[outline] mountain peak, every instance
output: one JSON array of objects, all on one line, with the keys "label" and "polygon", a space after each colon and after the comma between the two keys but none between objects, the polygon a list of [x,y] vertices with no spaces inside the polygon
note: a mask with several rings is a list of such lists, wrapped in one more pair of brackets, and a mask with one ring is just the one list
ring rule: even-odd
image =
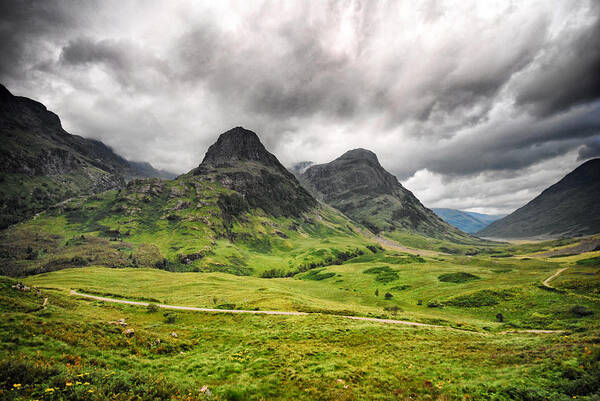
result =
[{"label": "mountain peak", "polygon": [[256,133],[241,127],[236,127],[220,135],[218,139],[214,144],[210,146],[201,164],[205,166],[209,165],[213,167],[230,165],[238,161],[258,161],[268,165],[279,164],[275,156],[268,152],[260,140]]},{"label": "mountain peak", "polygon": [[353,149],[346,152],[341,156],[337,159],[346,159],[363,160],[367,160],[375,162],[379,164],[377,156],[374,152],[363,148],[356,148],[358,149]]}]

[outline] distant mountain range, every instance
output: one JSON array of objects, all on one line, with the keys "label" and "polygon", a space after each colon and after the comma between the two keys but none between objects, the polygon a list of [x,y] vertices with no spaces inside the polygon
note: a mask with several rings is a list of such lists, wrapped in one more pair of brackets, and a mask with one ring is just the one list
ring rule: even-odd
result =
[{"label": "distant mountain range", "polygon": [[496,221],[475,234],[487,238],[511,239],[516,238],[551,238],[580,236],[600,233],[600,159],[592,159],[582,164],[558,182],[545,190],[538,196],[527,204],[506,217]]},{"label": "distant mountain range", "polygon": [[99,141],[69,134],[62,127],[59,117],[46,109],[45,105],[30,99],[12,95],[4,86],[0,86],[0,229],[22,220],[60,201],[78,195],[94,193],[113,188],[123,187],[128,180],[140,177],[150,177],[173,178],[174,174],[154,169],[149,163],[131,162],[118,155],[110,148]]},{"label": "distant mountain range", "polygon": [[388,172],[381,166],[375,153],[365,149],[355,149],[347,152],[331,162],[308,167],[300,176],[301,181],[315,197],[334,207],[358,223],[368,227],[371,231],[394,237],[394,233],[408,232],[434,238],[460,242],[469,242],[475,239],[448,224],[427,208],[408,190],[401,185],[397,178]]},{"label": "distant mountain range", "polygon": [[433,208],[432,211],[445,221],[455,227],[467,233],[472,234],[482,229],[497,220],[507,215],[505,214],[495,215],[491,215],[478,213],[446,208]]}]

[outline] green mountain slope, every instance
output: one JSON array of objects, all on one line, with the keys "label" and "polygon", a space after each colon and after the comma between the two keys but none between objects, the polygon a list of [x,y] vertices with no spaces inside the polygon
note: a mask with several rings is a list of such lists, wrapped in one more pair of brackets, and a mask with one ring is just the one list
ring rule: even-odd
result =
[{"label": "green mountain slope", "polygon": [[70,267],[97,264],[115,267],[135,266],[154,267],[176,271],[221,271],[239,275],[288,276],[318,266],[340,263],[367,250],[365,239],[347,218],[335,210],[317,202],[260,142],[255,133],[237,128],[222,135],[210,149],[199,167],[172,181],[149,179],[131,181],[125,188],[70,200],[56,206],[32,220],[14,226],[0,233],[0,255],[3,274],[20,275],[36,273]]},{"label": "green mountain slope", "polygon": [[425,237],[466,244],[477,243],[477,239],[449,225],[428,209],[409,191],[402,186],[395,177],[384,169],[373,152],[363,149],[356,149],[347,152],[330,163],[310,166],[301,176],[302,183],[318,198],[336,208],[357,222],[367,227],[372,231],[404,242],[407,233]]},{"label": "green mountain slope", "polygon": [[557,183],[543,191],[540,195],[524,206],[504,218],[493,223],[476,234],[480,236],[494,238],[522,238],[537,237],[550,238],[579,236],[600,233],[600,159],[594,159],[586,162],[567,175]]},{"label": "green mountain slope", "polygon": [[491,215],[446,208],[432,208],[431,210],[442,219],[453,226],[467,233],[472,234],[482,229],[497,220],[505,216],[506,215]]},{"label": "green mountain slope", "polygon": [[101,142],[69,134],[62,127],[58,116],[48,110],[42,104],[28,98],[13,96],[4,86],[0,85],[0,229],[22,220],[60,201],[77,195],[93,193],[124,186],[126,181],[136,177],[154,177],[173,178],[169,173],[156,170],[147,163],[130,162],[119,156]]}]

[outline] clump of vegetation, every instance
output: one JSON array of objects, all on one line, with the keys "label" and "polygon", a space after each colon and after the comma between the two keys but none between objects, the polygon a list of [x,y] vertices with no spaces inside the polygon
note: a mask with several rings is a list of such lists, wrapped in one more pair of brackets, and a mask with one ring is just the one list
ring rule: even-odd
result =
[{"label": "clump of vegetation", "polygon": [[169,324],[173,324],[176,322],[177,318],[177,314],[173,312],[166,312],[162,315],[165,317],[165,323]]},{"label": "clump of vegetation", "polygon": [[445,305],[444,304],[436,300],[432,300],[427,303],[427,307],[432,308],[441,308]]},{"label": "clump of vegetation", "polygon": [[584,266],[593,267],[600,266],[600,256],[596,256],[598,257],[586,258],[588,259],[582,259],[577,261],[576,264],[580,266]]},{"label": "clump of vegetation", "polygon": [[391,291],[403,291],[410,288],[412,286],[408,285],[404,284],[405,285],[398,285],[390,288]]},{"label": "clump of vegetation", "polygon": [[326,272],[320,273],[325,269],[319,269],[317,270],[312,270],[302,276],[301,279],[305,280],[309,280],[320,281],[325,279],[330,278],[335,276],[335,273],[331,272]]},{"label": "clump of vegetation", "polygon": [[581,305],[577,305],[570,309],[571,313],[579,317],[589,316],[593,314],[593,311],[592,311],[586,307]]},{"label": "clump of vegetation", "polygon": [[385,296],[384,296],[386,300],[390,300],[389,299],[393,298],[393,294],[392,294],[388,292],[386,292]]},{"label": "clump of vegetation", "polygon": [[468,308],[473,307],[479,307],[496,305],[502,300],[507,300],[512,298],[515,296],[514,292],[507,290],[496,291],[487,289],[451,298],[445,301],[444,304],[452,306]]},{"label": "clump of vegetation", "polygon": [[388,266],[381,266],[379,267],[375,267],[367,269],[362,273],[368,274],[372,274],[376,275],[375,280],[384,283],[388,283],[397,280],[399,277],[397,270],[392,269]]},{"label": "clump of vegetation", "polygon": [[148,313],[155,313],[159,311],[159,306],[153,303],[149,303],[146,309]]},{"label": "clump of vegetation", "polygon": [[443,282],[458,283],[463,283],[471,281],[480,279],[481,278],[470,273],[464,272],[458,272],[454,273],[450,273],[439,275],[438,279]]}]

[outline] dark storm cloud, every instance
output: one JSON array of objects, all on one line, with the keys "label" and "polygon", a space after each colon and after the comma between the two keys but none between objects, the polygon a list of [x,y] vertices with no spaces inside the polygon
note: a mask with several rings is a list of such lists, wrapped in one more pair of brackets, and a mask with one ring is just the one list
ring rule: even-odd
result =
[{"label": "dark storm cloud", "polygon": [[65,65],[75,66],[86,68],[97,63],[108,69],[112,76],[124,87],[137,86],[139,90],[147,89],[147,84],[144,80],[144,75],[151,71],[163,77],[170,77],[171,73],[167,64],[150,53],[127,41],[106,39],[97,41],[84,37],[79,37],[69,42],[61,51],[60,62]]},{"label": "dark storm cloud", "polygon": [[47,42],[54,40],[66,30],[73,27],[76,23],[69,15],[60,2],[51,0],[41,2],[33,1],[5,0],[0,3],[0,55],[0,75],[3,79],[12,78],[23,78],[27,69],[29,70],[31,61],[40,62],[39,58],[43,53]]},{"label": "dark storm cloud", "polygon": [[[0,80],[16,93],[41,100],[60,115],[66,127],[74,133],[103,140],[124,155],[182,173],[197,164],[216,135],[238,124],[257,131],[270,150],[288,164],[306,159],[323,163],[351,148],[361,146],[373,149],[389,169],[403,180],[425,170],[456,182],[484,174],[488,178],[476,184],[493,186],[493,177],[524,174],[539,165],[552,166],[551,160],[563,160],[555,169],[570,168],[580,158],[596,153],[600,124],[600,46],[600,8],[594,1],[538,3],[526,1],[512,4],[474,1],[440,2],[365,2],[346,0],[319,2],[146,2],[138,0],[94,2],[56,1],[33,2],[8,0],[0,3]],[[483,198],[497,196],[497,191],[467,185],[460,202],[489,205]],[[500,201],[514,206],[517,198]],[[541,182],[520,183],[538,188]],[[563,158],[567,153],[572,160],[570,166]]]},{"label": "dark storm cloud", "polygon": [[595,21],[590,29],[572,32],[563,39],[550,46],[543,53],[537,69],[530,73],[527,80],[519,91],[516,99],[518,104],[528,106],[538,115],[547,116],[596,99],[600,98],[600,5],[595,4],[594,11],[594,17]]}]

